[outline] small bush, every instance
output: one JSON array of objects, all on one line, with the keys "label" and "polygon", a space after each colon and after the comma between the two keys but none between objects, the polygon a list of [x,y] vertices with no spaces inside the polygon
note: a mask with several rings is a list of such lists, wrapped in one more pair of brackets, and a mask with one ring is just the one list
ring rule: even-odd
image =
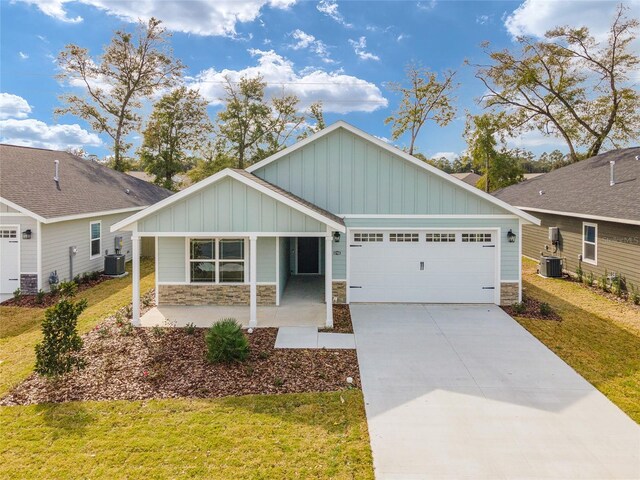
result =
[{"label": "small bush", "polygon": [[619,273],[614,273],[611,278],[611,288],[612,292],[618,297],[622,297],[626,289],[626,279],[623,275]]},{"label": "small bush", "polygon": [[578,282],[582,283],[583,281],[584,272],[581,266],[578,266],[575,273],[576,273],[576,278]]},{"label": "small bush", "polygon": [[196,328],[195,324],[190,322],[185,325],[184,330],[186,334],[191,335],[195,334],[196,330]]},{"label": "small bush", "polygon": [[87,307],[86,300],[75,302],[66,298],[49,308],[45,311],[45,318],[42,324],[43,341],[35,346],[36,360],[35,371],[41,375],[52,377],[59,376],[69,372],[74,368],[81,368],[85,365],[79,354],[83,343],[77,332],[77,321],[79,316]]},{"label": "small bush", "polygon": [[161,326],[157,325],[156,325],[151,328],[151,332],[153,336],[159,337],[163,336],[165,332],[163,328]]},{"label": "small bush", "polygon": [[606,268],[604,274],[601,275],[598,280],[598,285],[604,292],[608,292],[609,290],[609,280],[607,271]]},{"label": "small bush", "polygon": [[553,311],[551,307],[548,303],[544,302],[541,302],[539,306],[539,314],[545,317],[550,316],[553,312]]},{"label": "small bush", "polygon": [[71,281],[75,283],[78,285],[82,283],[82,278],[80,274],[77,274]]},{"label": "small bush", "polygon": [[50,292],[52,295],[56,295],[58,293],[59,289],[59,284],[55,283],[54,284],[50,284]]},{"label": "small bush", "polygon": [[127,320],[127,322],[121,325],[119,329],[119,331],[120,335],[125,336],[129,336],[133,334],[134,329],[133,325],[129,322]]},{"label": "small bush", "polygon": [[629,287],[629,300],[635,305],[640,305],[640,290],[634,284],[630,284]]},{"label": "small bush", "polygon": [[517,302],[512,305],[512,307],[514,312],[518,314],[522,314],[525,313],[526,309],[524,302]]},{"label": "small bush", "polygon": [[101,272],[99,271],[94,271],[90,273],[90,280],[95,281],[99,279],[101,275]]},{"label": "small bush", "polygon": [[240,362],[245,360],[249,353],[249,343],[238,322],[232,318],[228,318],[220,320],[212,325],[208,331],[205,339],[207,346],[207,358],[210,363],[222,363]]},{"label": "small bush", "polygon": [[78,284],[74,281],[68,281],[66,282],[60,282],[58,291],[61,295],[66,298],[70,298],[74,297],[77,293],[78,288]]},{"label": "small bush", "polygon": [[593,272],[589,271],[586,277],[586,284],[591,287],[594,285],[594,281],[595,281]]},{"label": "small bush", "polygon": [[40,305],[41,304],[45,301],[44,300],[46,294],[41,288],[36,294],[35,299],[36,303]]},{"label": "small bush", "polygon": [[15,300],[19,300],[22,296],[22,292],[20,288],[17,288],[13,293],[13,297]]}]

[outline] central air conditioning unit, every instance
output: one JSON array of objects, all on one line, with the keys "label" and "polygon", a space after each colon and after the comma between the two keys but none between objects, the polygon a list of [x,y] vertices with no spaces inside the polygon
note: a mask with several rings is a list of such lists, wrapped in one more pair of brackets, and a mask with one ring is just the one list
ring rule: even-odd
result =
[{"label": "central air conditioning unit", "polygon": [[540,275],[544,277],[551,278],[561,278],[563,270],[562,258],[554,256],[542,256],[540,259]]}]

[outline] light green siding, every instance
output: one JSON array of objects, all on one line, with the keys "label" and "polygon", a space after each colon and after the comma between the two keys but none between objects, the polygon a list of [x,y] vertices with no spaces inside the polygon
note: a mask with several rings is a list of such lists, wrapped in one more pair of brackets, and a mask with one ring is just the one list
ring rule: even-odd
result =
[{"label": "light green siding", "polygon": [[[506,235],[510,229],[518,235],[519,220],[515,218],[476,218],[453,218],[431,219],[407,218],[368,218],[366,219],[350,219],[344,220],[348,228],[369,228],[374,229],[378,227],[383,228],[387,227],[410,228],[496,228],[500,228],[501,256],[501,281],[518,281],[519,274],[518,242],[508,243]],[[344,253],[339,257],[334,256],[334,272],[336,268],[336,260],[341,261],[346,266]],[[333,278],[339,278],[334,274]]]},{"label": "light green siding", "polygon": [[276,282],[276,250],[277,246],[276,237],[259,237],[257,240],[257,282]]},{"label": "light green siding", "polygon": [[232,178],[225,178],[181,200],[168,206],[138,222],[139,232],[189,232],[193,233],[204,232],[324,232],[326,228],[324,224]]},{"label": "light green siding", "polygon": [[336,242],[331,239],[326,240],[332,242],[332,260],[333,258],[332,267],[332,280],[346,280],[347,276],[346,271],[346,258],[347,238],[346,234],[341,234],[339,242]]},{"label": "light green siding", "polygon": [[280,261],[279,270],[279,282],[278,289],[279,287],[280,298],[282,298],[288,280],[290,275],[290,261],[289,254],[291,238],[279,237],[279,263]]},{"label": "light green siding", "polygon": [[504,214],[508,212],[462,188],[431,173],[343,129],[339,129],[253,172],[256,175],[315,204],[336,214]]},{"label": "light green siding", "polygon": [[158,237],[158,265],[157,280],[160,282],[186,282],[185,266],[186,258],[186,243],[184,238],[166,237]]}]

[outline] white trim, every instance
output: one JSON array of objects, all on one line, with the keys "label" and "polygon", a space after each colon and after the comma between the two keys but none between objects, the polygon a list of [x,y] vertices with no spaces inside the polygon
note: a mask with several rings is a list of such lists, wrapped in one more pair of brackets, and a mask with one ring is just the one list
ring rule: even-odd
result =
[{"label": "white trim", "polygon": [[252,235],[249,239],[249,256],[250,300],[250,315],[249,326],[253,327],[257,326],[257,252],[257,237]]},{"label": "white trim", "polygon": [[173,195],[164,199],[157,203],[111,226],[112,232],[125,228],[157,211],[182,199],[224,178],[230,177],[314,219],[339,231],[344,232],[345,227],[332,219],[273,190],[264,186],[237,172],[231,169],[227,168]]},{"label": "white trim", "polygon": [[280,248],[280,237],[276,237],[275,245],[276,244],[276,274],[276,306],[280,306]]},{"label": "white trim", "polygon": [[158,290],[159,280],[159,244],[158,237],[155,237],[154,242],[154,250],[155,264],[154,268],[155,288],[155,300],[156,306],[159,305],[159,294]]},{"label": "white trim", "polygon": [[[582,222],[581,240],[582,252],[582,261],[591,265],[597,266],[598,250],[598,224],[594,223],[586,222]],[[585,258],[585,243],[591,244],[593,242],[587,242],[585,239],[585,227],[592,227],[595,229],[594,242],[593,241],[594,249],[594,260]]]},{"label": "white trim", "polygon": [[38,273],[36,272],[27,272],[21,271],[20,274],[23,275],[35,275]]},{"label": "white trim", "polygon": [[515,215],[490,215],[486,214],[478,215],[439,214],[410,214],[406,215],[402,214],[338,214],[338,216],[348,219],[377,219],[375,218],[384,219],[510,219],[521,218]]},{"label": "white trim", "polygon": [[518,298],[518,302],[521,303],[522,301],[522,237],[522,221],[519,221],[519,230],[518,237],[517,242],[518,240],[518,279],[519,287]]},{"label": "white trim", "polygon": [[132,324],[135,326],[140,326],[140,254],[141,238],[134,234],[131,239],[132,243]]},{"label": "white trim", "polygon": [[[21,230],[21,224],[0,224],[0,228],[5,228],[16,229],[16,238],[18,242],[18,288],[21,289],[21,277],[20,277],[23,273],[21,270],[22,267],[21,262],[22,245]],[[0,292],[1,293],[14,293],[12,292]]]},{"label": "white trim", "polygon": [[[333,272],[332,259],[333,252],[332,243],[328,236],[325,242],[325,292],[326,314],[326,318],[325,327],[329,328],[333,328],[333,295],[332,288],[333,284],[332,273]],[[329,229],[327,227],[327,233],[331,233]]]},{"label": "white trim", "polygon": [[26,216],[33,218],[44,223],[46,220],[45,218],[32,212],[29,210],[19,205],[4,198],[5,197],[0,197],[0,202],[1,202],[14,209]]},{"label": "white trim", "polygon": [[[102,227],[101,220],[89,221],[90,244],[89,247],[89,260],[93,260],[102,257]],[[100,228],[100,236],[96,239],[92,238],[92,226],[95,224],[99,224]],[[99,250],[97,255],[92,255],[92,246],[95,239],[99,241]]]},{"label": "white trim", "polygon": [[36,245],[37,253],[36,251],[37,274],[37,286],[39,292],[42,288],[42,230],[41,225],[43,224],[39,221],[36,221]]},{"label": "white trim", "polygon": [[380,230],[389,231],[417,231],[421,232],[432,231],[494,231],[502,229],[494,226],[490,227],[427,227],[423,226],[415,227],[369,227],[359,226],[349,228],[350,231],[382,231]]},{"label": "white trim", "polygon": [[28,215],[24,213],[18,212],[0,212],[0,217],[28,217],[34,219],[31,215]]},{"label": "white trim", "polygon": [[523,207],[516,207],[523,210],[541,213],[553,214],[554,215],[574,217],[589,219],[591,220],[604,221],[615,223],[620,223],[634,225],[640,225],[640,220],[625,219],[613,217],[600,216],[596,215],[583,214],[574,212],[559,211],[535,208],[527,207],[521,206]]},{"label": "white trim", "polygon": [[344,245],[344,251],[346,262],[346,269],[345,267],[346,275],[346,280],[345,278],[346,286],[346,294],[345,296],[347,304],[350,304],[350,286],[351,282],[350,271],[350,251],[349,244],[353,228],[348,228],[346,234]]},{"label": "white trim", "polygon": [[137,236],[144,237],[178,237],[201,238],[232,238],[256,236],[261,237],[322,237],[328,235],[323,232],[139,232]]},{"label": "white trim", "polygon": [[540,225],[540,220],[533,216],[517,208],[442,171],[371,135],[341,120],[295,144],[265,159],[250,166],[246,170],[251,173],[301,148],[318,139],[323,137],[340,128],[342,128],[359,137],[370,142],[383,149],[445,180],[450,182],[467,191],[508,211],[530,223]]}]

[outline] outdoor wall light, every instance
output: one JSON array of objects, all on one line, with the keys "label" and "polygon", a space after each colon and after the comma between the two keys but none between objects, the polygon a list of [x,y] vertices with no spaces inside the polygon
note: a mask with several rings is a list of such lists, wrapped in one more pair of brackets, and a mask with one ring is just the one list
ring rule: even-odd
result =
[{"label": "outdoor wall light", "polygon": [[27,239],[31,239],[32,235],[32,233],[31,229],[28,229],[23,232],[22,233],[22,239],[29,240]]},{"label": "outdoor wall light", "polygon": [[507,234],[507,238],[509,243],[514,243],[516,239],[516,234],[510,229]]},{"label": "outdoor wall light", "polygon": [[335,243],[338,243],[340,240],[341,235],[340,232],[335,231],[333,234],[333,239]]}]

